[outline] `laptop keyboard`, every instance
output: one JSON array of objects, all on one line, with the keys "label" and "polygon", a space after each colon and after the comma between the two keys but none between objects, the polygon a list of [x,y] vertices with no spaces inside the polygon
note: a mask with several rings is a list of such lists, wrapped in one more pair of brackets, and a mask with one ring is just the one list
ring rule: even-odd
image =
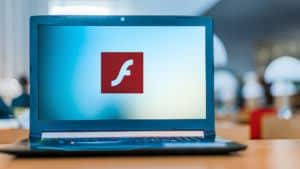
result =
[{"label": "laptop keyboard", "polygon": [[188,143],[203,142],[203,138],[201,137],[139,137],[135,138],[69,138],[43,139],[41,143],[49,145],[54,144],[67,144],[65,145],[74,144],[124,144],[152,144],[173,143]]}]

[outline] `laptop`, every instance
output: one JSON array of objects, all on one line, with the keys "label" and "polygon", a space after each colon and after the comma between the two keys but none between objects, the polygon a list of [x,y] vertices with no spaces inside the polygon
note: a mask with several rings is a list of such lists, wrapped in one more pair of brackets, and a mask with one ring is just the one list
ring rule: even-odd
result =
[{"label": "laptop", "polygon": [[245,145],[216,137],[214,115],[213,80],[213,27],[212,18],[196,16],[189,17],[185,16],[32,16],[30,22],[30,76],[31,80],[30,135],[30,142],[21,148],[11,147],[1,151],[25,156],[92,155],[149,154],[214,154],[229,153],[246,149]]}]

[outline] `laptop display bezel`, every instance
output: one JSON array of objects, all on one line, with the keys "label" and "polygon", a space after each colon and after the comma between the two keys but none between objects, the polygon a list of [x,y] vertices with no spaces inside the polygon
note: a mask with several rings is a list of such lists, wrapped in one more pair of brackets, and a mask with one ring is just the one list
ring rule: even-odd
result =
[{"label": "laptop display bezel", "polygon": [[[212,19],[208,17],[194,16],[189,17],[187,16],[32,16],[30,20],[30,77],[31,87],[30,91],[31,95],[30,114],[30,137],[40,137],[41,132],[78,131],[132,131],[181,130],[202,130],[214,136],[215,129],[214,124],[214,110],[213,87],[213,26]],[[67,120],[51,121],[39,120],[38,103],[38,79],[38,48],[38,29],[39,25],[52,25],[75,26],[204,26],[206,35],[205,37],[206,45],[206,119],[202,119],[160,120],[110,120],[66,121]]]}]

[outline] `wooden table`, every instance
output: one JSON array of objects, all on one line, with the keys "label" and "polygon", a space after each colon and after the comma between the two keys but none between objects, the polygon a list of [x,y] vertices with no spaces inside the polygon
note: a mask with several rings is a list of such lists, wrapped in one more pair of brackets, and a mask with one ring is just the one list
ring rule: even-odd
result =
[{"label": "wooden table", "polygon": [[16,158],[6,155],[0,155],[0,168],[11,169],[99,169],[176,169],[219,169],[217,168],[226,169],[232,169],[236,168],[241,169],[258,169],[263,168],[280,169],[295,169],[300,168],[300,140],[263,140],[251,141],[246,139],[244,132],[248,131],[248,126],[234,126],[226,125],[221,127],[216,127],[220,135],[227,136],[233,136],[237,138],[248,145],[248,149],[246,151],[235,154],[224,156],[226,155],[212,156],[149,156],[143,157],[133,156],[127,157],[123,156],[115,157],[101,157],[79,158],[38,158],[26,159]]},{"label": "wooden table", "polygon": [[16,142],[26,138],[28,138],[29,133],[28,130],[22,129],[0,129],[0,144],[7,144]]}]

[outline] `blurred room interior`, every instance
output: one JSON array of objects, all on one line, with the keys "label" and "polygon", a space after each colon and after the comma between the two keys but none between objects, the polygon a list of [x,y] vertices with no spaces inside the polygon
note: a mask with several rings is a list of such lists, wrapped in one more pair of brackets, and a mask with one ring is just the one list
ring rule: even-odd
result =
[{"label": "blurred room interior", "polygon": [[300,14],[300,1],[290,0],[268,0],[264,1],[256,0],[242,2],[238,0],[188,0],[183,3],[179,0],[143,0],[139,1],[131,0],[0,0],[0,7],[0,128],[4,134],[6,130],[24,128],[23,135],[13,134],[0,142],[14,141],[22,137],[26,137],[29,121],[29,74],[29,16],[34,15],[63,15],[67,14],[92,15],[196,15],[211,16],[214,21],[215,34],[214,39],[215,79],[215,103],[217,131],[223,136],[235,137],[225,128],[236,128],[245,139],[296,138],[300,138],[300,49],[300,26],[299,22]]}]

